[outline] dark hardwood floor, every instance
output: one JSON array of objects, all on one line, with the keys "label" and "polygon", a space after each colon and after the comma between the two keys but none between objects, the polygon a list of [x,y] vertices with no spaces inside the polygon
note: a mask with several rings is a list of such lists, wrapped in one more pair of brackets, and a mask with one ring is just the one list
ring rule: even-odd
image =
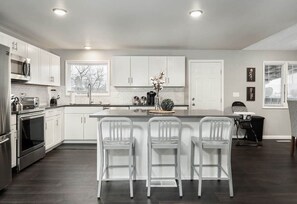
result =
[{"label": "dark hardwood floor", "polygon": [[180,200],[177,188],[153,188],[151,198],[147,200],[146,193],[145,181],[137,181],[134,183],[135,195],[134,199],[129,199],[129,191],[128,182],[120,181],[104,183],[102,192],[103,196],[101,200],[97,200],[96,195],[96,151],[94,145],[63,145],[47,154],[45,158],[26,169],[19,174],[14,174],[12,184],[5,190],[0,192],[0,203],[10,204],[11,203],[38,203],[81,204],[104,203],[127,203],[148,204],[153,203],[168,204],[185,203],[189,204],[196,203],[264,203],[268,204],[297,203],[297,158],[290,158],[290,143],[278,143],[273,140],[265,140],[262,147],[240,147],[234,146],[232,154],[232,162],[234,191],[235,195],[234,198],[229,198],[228,191],[228,183],[224,181],[219,182],[215,181],[203,181],[202,199],[197,198],[197,181],[183,181],[183,185],[184,197]]}]

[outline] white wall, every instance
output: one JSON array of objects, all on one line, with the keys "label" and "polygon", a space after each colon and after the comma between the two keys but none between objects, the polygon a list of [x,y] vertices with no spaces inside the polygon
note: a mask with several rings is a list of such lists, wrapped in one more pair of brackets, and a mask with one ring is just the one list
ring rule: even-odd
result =
[{"label": "white wall", "polygon": [[[209,50],[211,51],[203,50],[114,50],[106,51],[96,50],[92,51],[76,50],[53,50],[53,52],[61,56],[61,81],[64,86],[64,70],[65,60],[110,60],[113,55],[179,55],[186,56],[187,60],[196,59],[220,59],[224,60],[225,73],[224,74],[225,79],[224,90],[224,99],[225,109],[227,112],[231,112],[231,105],[234,100],[241,100],[246,104],[249,110],[257,113],[257,114],[265,117],[264,135],[290,135],[290,128],[288,110],[286,109],[262,109],[262,97],[263,89],[262,85],[263,71],[263,61],[275,61],[280,60],[297,61],[297,51],[239,51]],[[188,89],[174,89],[167,92],[168,96],[175,94],[174,98],[182,103],[183,101],[180,97],[184,95],[184,102],[187,103]],[[246,86],[256,86],[256,101],[252,102],[246,102]],[[256,67],[256,82],[246,82],[246,67]],[[126,88],[125,90],[129,97],[133,96],[133,92],[138,94],[145,90],[131,90]],[[233,92],[240,92],[240,98],[233,98]],[[122,90],[117,90],[118,95]]]}]

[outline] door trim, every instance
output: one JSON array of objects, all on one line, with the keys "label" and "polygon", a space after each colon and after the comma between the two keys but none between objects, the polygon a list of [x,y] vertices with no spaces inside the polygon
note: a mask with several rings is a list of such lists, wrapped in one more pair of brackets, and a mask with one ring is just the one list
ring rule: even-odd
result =
[{"label": "door trim", "polygon": [[188,63],[188,71],[189,89],[189,95],[188,93],[189,99],[188,97],[189,103],[189,108],[191,111],[191,85],[190,87],[191,81],[191,77],[190,79],[191,73],[191,69],[192,71],[191,64],[194,63],[220,63],[221,65],[221,95],[222,93],[221,100],[222,100],[221,105],[221,111],[224,111],[224,60],[189,60]]}]

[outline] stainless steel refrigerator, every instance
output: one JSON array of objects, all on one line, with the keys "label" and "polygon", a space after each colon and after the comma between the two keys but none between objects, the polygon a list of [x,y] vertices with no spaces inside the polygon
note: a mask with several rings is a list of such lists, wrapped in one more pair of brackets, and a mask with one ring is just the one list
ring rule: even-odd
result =
[{"label": "stainless steel refrigerator", "polygon": [[7,187],[12,180],[11,169],[11,141],[10,116],[11,110],[10,105],[11,107],[10,100],[10,87],[11,87],[9,63],[9,51],[10,51],[9,47],[4,46],[0,44],[0,190]]}]

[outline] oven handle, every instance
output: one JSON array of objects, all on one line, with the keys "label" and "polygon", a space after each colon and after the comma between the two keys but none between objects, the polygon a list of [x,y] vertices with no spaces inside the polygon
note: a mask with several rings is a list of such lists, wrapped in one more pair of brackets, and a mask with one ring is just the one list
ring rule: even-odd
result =
[{"label": "oven handle", "polygon": [[38,114],[40,115],[26,116],[20,117],[21,120],[24,121],[22,120],[33,119],[43,117],[46,115],[44,114]]},{"label": "oven handle", "polygon": [[9,139],[9,138],[6,139],[0,142],[0,144],[2,144],[10,140]]}]

